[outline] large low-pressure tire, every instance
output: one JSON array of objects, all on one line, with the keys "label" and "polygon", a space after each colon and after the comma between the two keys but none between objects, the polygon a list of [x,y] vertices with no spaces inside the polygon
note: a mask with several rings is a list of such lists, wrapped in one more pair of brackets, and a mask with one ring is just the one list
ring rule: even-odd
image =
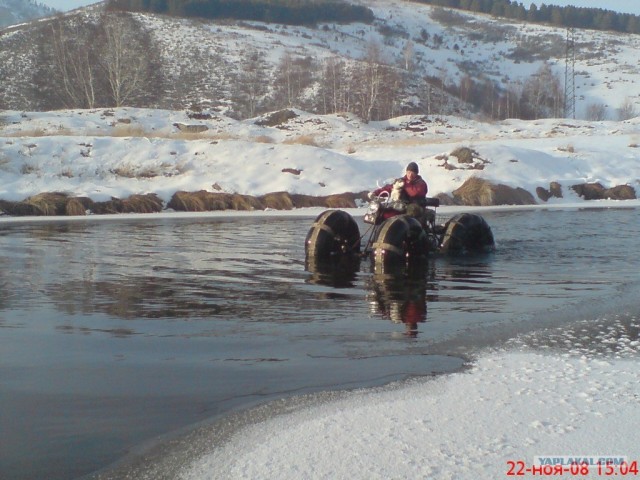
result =
[{"label": "large low-pressure tire", "polygon": [[419,221],[412,217],[405,215],[399,215],[386,220],[378,230],[372,243],[373,255],[373,259],[376,265],[387,268],[390,266],[403,266],[412,260],[423,257],[428,254],[428,244],[427,237]]},{"label": "large low-pressure tire", "polygon": [[341,255],[357,253],[360,251],[361,243],[361,239],[358,225],[352,216],[346,212],[339,210],[327,210],[319,215],[314,222],[306,237],[305,244],[305,250],[307,259],[311,258],[320,261],[325,261]]},{"label": "large low-pressure tire", "polygon": [[442,240],[440,248],[440,253],[455,255],[463,254],[488,253],[495,249],[495,242],[491,229],[483,217],[477,214],[465,213],[461,213],[451,218],[445,225],[445,233]]}]

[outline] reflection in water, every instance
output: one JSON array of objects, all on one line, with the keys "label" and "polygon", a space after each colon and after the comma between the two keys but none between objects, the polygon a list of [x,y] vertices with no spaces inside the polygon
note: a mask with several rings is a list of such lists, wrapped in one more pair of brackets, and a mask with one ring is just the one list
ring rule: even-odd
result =
[{"label": "reflection in water", "polygon": [[421,268],[417,271],[407,275],[389,274],[375,274],[370,278],[368,299],[371,311],[395,323],[405,324],[405,335],[413,338],[418,335],[418,324],[426,322],[427,314],[427,297],[426,293],[427,278]]},{"label": "reflection in water", "polygon": [[65,316],[100,314],[123,320],[150,319],[178,319],[241,318],[254,317],[258,300],[272,306],[279,302],[285,305],[278,312],[273,308],[273,317],[278,319],[288,303],[295,305],[295,294],[289,287],[292,281],[291,272],[300,271],[300,260],[289,252],[291,244],[298,240],[298,232],[293,221],[275,221],[256,225],[253,220],[235,221],[234,228],[229,228],[230,221],[167,220],[153,221],[69,222],[37,224],[8,224],[0,227],[2,269],[0,275],[0,309],[28,309],[38,305],[54,308]]},{"label": "reflection in water", "polygon": [[[370,307],[370,313],[396,323],[405,325],[405,335],[414,338],[418,336],[418,324],[426,322],[427,314],[427,290],[430,283],[432,288],[435,277],[435,267],[432,260],[421,262],[408,268],[404,264],[396,268],[392,265],[378,265],[368,260],[363,260],[358,256],[341,257],[328,262],[320,262],[313,259],[307,259],[306,266],[307,271],[311,273],[308,283],[323,285],[335,288],[355,288],[358,276],[362,269],[371,274],[365,277],[366,299]],[[433,301],[435,296],[431,295]]]},{"label": "reflection in water", "polygon": [[204,281],[186,280],[168,282],[164,278],[153,276],[123,278],[118,282],[85,280],[60,283],[49,287],[48,295],[59,310],[69,315],[81,313],[103,313],[123,319],[137,319],[203,317],[221,315],[225,310],[220,301],[215,298],[214,289],[208,287]]},{"label": "reflection in water", "polygon": [[306,258],[305,269],[312,274],[307,282],[313,284],[323,285],[335,288],[354,288],[356,285],[357,275],[360,270],[361,258],[356,255],[352,255],[337,258],[331,261],[322,262],[312,258]]},{"label": "reflection in water", "polygon": [[440,302],[446,303],[449,311],[472,315],[479,319],[484,317],[488,319],[494,314],[502,312],[509,308],[509,302],[514,299],[512,286],[509,277],[513,274],[509,271],[501,272],[499,266],[495,263],[502,252],[470,256],[438,259],[437,273],[434,277],[433,288],[437,290]]}]

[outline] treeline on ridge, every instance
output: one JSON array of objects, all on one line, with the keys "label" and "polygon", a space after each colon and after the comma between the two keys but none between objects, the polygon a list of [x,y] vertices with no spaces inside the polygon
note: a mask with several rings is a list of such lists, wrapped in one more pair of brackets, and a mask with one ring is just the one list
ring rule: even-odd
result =
[{"label": "treeline on ridge", "polygon": [[112,10],[147,12],[183,17],[194,17],[210,19],[230,19],[247,20],[280,23],[294,25],[306,25],[321,22],[336,22],[345,23],[356,22],[371,23],[374,18],[373,12],[368,8],[351,4],[338,0],[306,1],[302,0],[108,0],[107,7]]},{"label": "treeline on ridge", "polygon": [[436,6],[448,7],[478,13],[483,13],[498,17],[502,17],[534,23],[544,23],[562,27],[622,32],[627,33],[640,34],[640,16],[626,13],[619,13],[609,10],[598,8],[576,7],[571,5],[564,7],[542,3],[539,7],[536,3],[532,3],[528,9],[523,4],[513,0],[417,0],[418,2]]}]

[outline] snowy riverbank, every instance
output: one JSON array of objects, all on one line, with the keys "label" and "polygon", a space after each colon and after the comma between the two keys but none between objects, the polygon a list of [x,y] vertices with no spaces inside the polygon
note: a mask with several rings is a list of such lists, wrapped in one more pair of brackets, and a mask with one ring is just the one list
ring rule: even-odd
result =
[{"label": "snowy riverbank", "polygon": [[[626,459],[631,468],[640,458],[640,452],[635,438],[638,421],[637,402],[640,397],[639,342],[636,336],[640,323],[637,316],[600,321],[597,332],[580,323],[566,332],[554,331],[518,339],[512,349],[484,352],[470,370],[427,380],[416,380],[400,387],[350,393],[337,400],[284,414],[241,430],[227,443],[195,464],[183,479],[277,478],[282,479],[314,478],[388,479],[393,478],[464,479],[535,478],[533,469],[568,458],[587,458],[592,461],[602,458]],[[532,349],[531,345],[544,338],[574,345],[565,353]],[[590,465],[588,478],[604,478],[626,467]],[[575,478],[565,462],[563,475],[553,478]]]}]

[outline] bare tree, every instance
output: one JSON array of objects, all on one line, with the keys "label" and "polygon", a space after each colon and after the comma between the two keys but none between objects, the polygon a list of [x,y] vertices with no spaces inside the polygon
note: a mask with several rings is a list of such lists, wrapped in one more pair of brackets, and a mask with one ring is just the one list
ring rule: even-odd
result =
[{"label": "bare tree", "polygon": [[427,115],[431,115],[432,113],[432,103],[433,105],[432,98],[433,98],[432,91],[433,88],[431,84],[427,81],[423,82],[424,88],[424,96],[426,103],[426,111]]},{"label": "bare tree", "polygon": [[339,59],[338,61],[335,57],[330,57],[323,62],[323,66],[320,78],[319,93],[319,105],[320,111],[324,114],[335,113],[337,110],[337,97],[335,85],[336,82],[335,73]]},{"label": "bare tree", "polygon": [[505,107],[504,110],[503,118],[519,118],[520,114],[520,102],[522,95],[522,84],[514,82],[510,82],[507,87],[506,92],[503,98],[504,98]]},{"label": "bare tree", "polygon": [[261,102],[264,98],[268,91],[269,81],[267,66],[265,61],[259,51],[254,48],[244,52],[242,58],[242,64],[234,94],[236,103],[239,107],[241,115],[250,118],[256,115]]},{"label": "bare tree", "polygon": [[59,18],[51,23],[47,36],[38,38],[40,55],[38,87],[49,95],[57,95],[63,107],[72,108],[119,107],[126,105],[138,105],[162,91],[162,75],[158,73],[161,69],[152,67],[160,56],[150,41],[149,36],[129,14],[108,13],[93,21],[84,21],[78,18]]},{"label": "bare tree", "polygon": [[607,108],[605,104],[599,103],[592,103],[587,106],[586,113],[586,119],[592,121],[601,121],[606,120],[607,116]]},{"label": "bare tree", "polygon": [[73,25],[69,26],[61,21],[52,23],[51,28],[51,46],[53,53],[54,69],[59,82],[60,93],[66,106],[72,108],[92,108],[96,106],[97,85],[99,77],[96,71],[97,60],[94,47],[86,30]]},{"label": "bare tree", "polygon": [[282,54],[276,73],[275,86],[278,92],[276,96],[282,98],[287,107],[290,107],[294,105],[298,92],[296,91],[294,78],[295,72],[294,61],[291,53],[287,51]]},{"label": "bare tree", "polygon": [[496,85],[492,80],[488,78],[484,78],[481,87],[481,95],[482,99],[481,104],[485,112],[487,112],[492,119],[496,118],[496,99]]},{"label": "bare tree", "polygon": [[275,72],[274,87],[275,90],[274,95],[276,102],[279,106],[294,107],[294,106],[302,108],[303,102],[302,95],[305,89],[310,86],[313,78],[313,74],[316,68],[311,58],[295,58],[287,51],[282,56]]},{"label": "bare tree", "polygon": [[100,64],[105,73],[109,89],[109,95],[112,101],[112,106],[119,107],[127,104],[132,100],[145,94],[149,86],[150,73],[149,71],[150,61],[148,53],[150,49],[145,47],[143,37],[134,26],[130,17],[121,15],[110,14],[103,17],[102,26],[104,37],[104,42],[100,57]]},{"label": "bare tree", "polygon": [[630,97],[626,97],[625,99],[617,111],[618,116],[618,120],[622,121],[627,120],[634,118],[639,115],[637,110],[633,102]]},{"label": "bare tree", "polygon": [[402,53],[404,64],[404,69],[407,71],[411,71],[413,67],[414,59],[414,55],[415,55],[413,42],[411,40],[407,40],[403,49]]},{"label": "bare tree", "polygon": [[438,78],[438,83],[439,89],[441,94],[437,100],[437,106],[439,110],[438,114],[442,115],[448,113],[450,106],[450,100],[449,95],[446,94],[446,90],[448,81],[448,75],[446,70],[442,69]]},{"label": "bare tree", "polygon": [[466,103],[470,101],[470,98],[474,88],[474,82],[472,78],[469,74],[464,74],[460,81],[459,90],[459,97],[461,101]]},{"label": "bare tree", "polygon": [[360,64],[353,82],[353,87],[357,95],[359,109],[358,113],[365,123],[370,121],[372,112],[376,105],[382,84],[383,78],[383,69],[380,46],[376,43],[372,42],[368,46],[364,62]]},{"label": "bare tree", "polygon": [[343,60],[337,57],[332,57],[325,60],[323,69],[320,80],[320,94],[323,114],[334,113],[351,110],[351,98],[353,93],[350,89],[351,82],[350,77],[350,69]]},{"label": "bare tree", "polygon": [[545,63],[539,70],[526,81],[523,87],[523,91],[522,100],[526,111],[521,112],[525,116],[529,116],[533,118],[538,118],[553,117],[558,118],[563,115],[563,104],[564,93],[561,87],[562,83],[558,75],[554,73],[549,64]]}]

